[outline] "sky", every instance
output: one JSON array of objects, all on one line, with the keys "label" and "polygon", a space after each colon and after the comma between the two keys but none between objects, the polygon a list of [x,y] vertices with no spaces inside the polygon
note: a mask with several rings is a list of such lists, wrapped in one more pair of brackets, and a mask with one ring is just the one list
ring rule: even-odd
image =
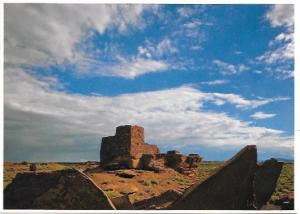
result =
[{"label": "sky", "polygon": [[258,150],[258,159],[263,160],[271,157],[293,159],[294,127],[294,11],[293,5],[161,5],[55,4],[4,4],[4,161],[76,161],[99,160],[101,137],[114,135],[116,126],[128,124],[144,126],[145,132],[145,141],[159,146],[161,152],[175,149],[185,153],[198,153],[206,160],[227,160],[246,145],[255,144]]}]

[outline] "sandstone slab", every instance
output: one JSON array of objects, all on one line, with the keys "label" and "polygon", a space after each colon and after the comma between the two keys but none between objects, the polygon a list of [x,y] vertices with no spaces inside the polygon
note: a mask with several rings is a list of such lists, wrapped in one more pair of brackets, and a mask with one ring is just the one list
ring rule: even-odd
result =
[{"label": "sandstone slab", "polygon": [[257,166],[257,168],[254,180],[254,190],[255,204],[258,209],[260,209],[263,205],[267,203],[272,195],[276,187],[277,180],[279,177],[282,169],[283,163],[279,162],[275,159],[269,159],[271,160],[267,160],[262,164]]},{"label": "sandstone slab", "polygon": [[51,172],[41,172],[35,173],[31,172],[25,173],[18,173],[12,183],[7,186],[4,191],[4,209],[68,209],[72,210],[85,209],[92,209],[111,210],[115,208],[111,201],[106,195],[89,177],[77,170],[73,169],[68,169],[64,170]]},{"label": "sandstone slab", "polygon": [[253,181],[255,173],[257,161],[257,151],[256,146],[252,145],[244,148],[237,154],[222,166],[211,176],[202,182],[196,183],[185,191],[183,195],[170,206],[169,209],[182,210],[237,210],[248,209],[253,201]]},{"label": "sandstone slab", "polygon": [[133,210],[134,208],[130,200],[128,195],[123,195],[125,196],[116,197],[111,199],[117,210]]}]

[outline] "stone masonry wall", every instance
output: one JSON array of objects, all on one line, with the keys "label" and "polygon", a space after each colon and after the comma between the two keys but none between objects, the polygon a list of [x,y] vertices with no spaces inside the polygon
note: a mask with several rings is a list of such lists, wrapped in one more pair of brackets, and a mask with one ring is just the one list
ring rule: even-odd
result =
[{"label": "stone masonry wall", "polygon": [[116,165],[116,167],[123,165],[129,168],[138,168],[140,160],[143,154],[150,154],[155,155],[159,153],[158,147],[154,145],[146,144],[144,141],[144,131],[143,127],[126,125],[117,127],[115,136],[106,137],[102,138],[101,150],[100,151],[100,159],[101,163],[105,166],[112,165]]},{"label": "stone masonry wall", "polygon": [[134,158],[141,158],[143,154],[150,154],[154,155],[159,153],[159,150],[157,146],[155,145],[148,144],[144,142],[144,128],[142,127],[136,126],[132,126],[131,129],[131,142],[130,155]]}]

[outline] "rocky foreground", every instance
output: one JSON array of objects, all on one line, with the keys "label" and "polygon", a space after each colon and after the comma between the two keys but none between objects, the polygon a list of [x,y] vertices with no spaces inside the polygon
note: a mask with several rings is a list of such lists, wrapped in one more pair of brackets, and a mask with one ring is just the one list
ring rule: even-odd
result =
[{"label": "rocky foreground", "polygon": [[[190,209],[201,210],[240,210],[269,208],[280,209],[280,206],[272,207],[266,207],[266,203],[270,198],[276,186],[276,182],[281,171],[282,163],[272,159],[267,161],[260,165],[257,164],[257,152],[255,146],[247,146],[236,155],[214,171],[212,175],[205,179],[197,182],[194,178],[185,177],[192,182],[180,188],[172,183],[162,185],[154,184],[161,181],[157,179],[147,180],[147,178],[155,173],[157,177],[161,176],[161,180],[170,173],[173,178],[180,175],[172,169],[160,172],[153,172],[145,170],[116,170],[106,171],[100,167],[87,170],[83,173],[75,169],[66,169],[50,172],[33,172],[19,173],[10,184],[8,184],[4,191],[4,209],[125,209],[129,210],[134,209],[171,209],[186,210]],[[155,194],[146,198],[140,197],[136,197],[132,201],[132,195],[138,196],[140,188],[130,188],[135,186],[130,184],[133,179],[139,180],[141,185],[146,186],[145,184],[149,181],[149,187],[158,189],[162,186],[166,186],[170,189],[160,189],[161,194]],[[114,182],[109,182],[109,178],[117,179],[121,182],[128,183],[128,188],[124,190],[121,195],[116,195],[113,197],[107,195],[110,188],[114,190]],[[293,199],[291,198],[284,201],[285,205],[291,208]],[[192,183],[195,183],[187,189],[184,189]],[[172,185],[178,187],[172,189]]]}]

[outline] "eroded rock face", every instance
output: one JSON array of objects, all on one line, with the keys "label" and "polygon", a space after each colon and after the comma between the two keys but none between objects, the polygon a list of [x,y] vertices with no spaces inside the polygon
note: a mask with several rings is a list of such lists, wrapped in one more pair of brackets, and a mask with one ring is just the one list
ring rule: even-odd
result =
[{"label": "eroded rock face", "polygon": [[267,203],[272,195],[276,187],[277,180],[279,177],[282,169],[283,163],[279,162],[275,159],[271,159],[266,161],[262,164],[257,166],[257,168],[254,180],[254,192],[255,204],[258,209],[260,209],[263,205]]},{"label": "eroded rock face", "polygon": [[257,151],[256,146],[250,145],[252,146],[247,146],[222,166],[211,176],[201,183],[197,183],[192,186],[176,201],[168,209],[183,210],[235,210],[246,209],[250,207],[253,201],[253,181],[256,168],[257,158]]},{"label": "eroded rock face", "polygon": [[117,127],[115,136],[111,136],[102,138],[100,153],[100,158],[101,162],[105,167],[110,168],[140,168],[140,160],[144,153],[145,154],[155,155],[159,153],[159,150],[157,146],[148,144],[144,142],[144,131],[143,127],[126,125]]},{"label": "eroded rock face", "polygon": [[111,201],[101,189],[86,175],[74,169],[65,170],[50,172],[26,173],[18,173],[12,183],[7,186],[4,191],[4,209],[68,209],[72,210],[83,209],[92,209],[111,210],[115,208]]}]

